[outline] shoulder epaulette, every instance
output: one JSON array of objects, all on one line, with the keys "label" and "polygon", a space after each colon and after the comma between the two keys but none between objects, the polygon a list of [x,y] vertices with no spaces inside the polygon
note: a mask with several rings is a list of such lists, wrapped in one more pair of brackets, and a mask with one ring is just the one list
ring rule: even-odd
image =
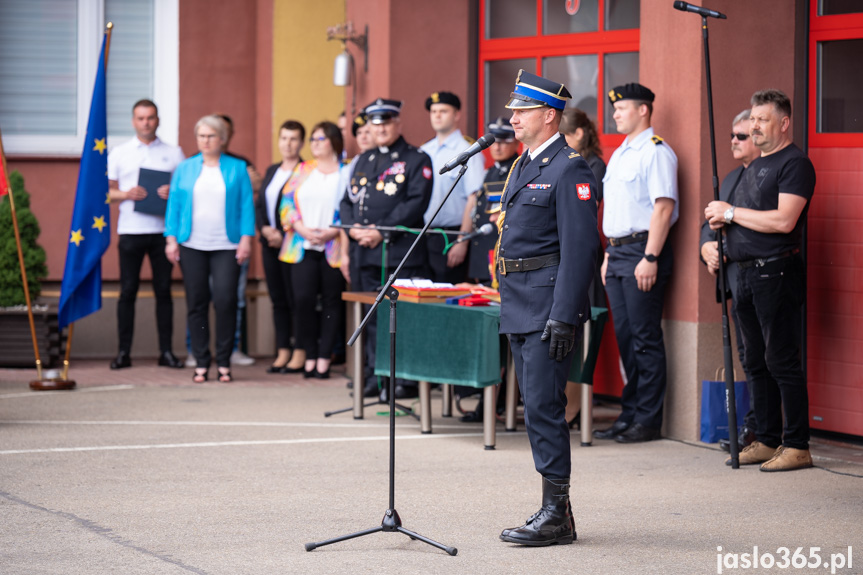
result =
[{"label": "shoulder epaulette", "polygon": [[580,154],[574,151],[568,155],[569,160],[570,159],[574,159],[575,158],[580,157]]},{"label": "shoulder epaulette", "polygon": [[651,139],[655,145],[659,145],[663,143],[665,141],[661,137],[654,135]]},{"label": "shoulder epaulette", "polygon": [[475,141],[474,139],[466,135],[463,135],[464,140],[470,145],[471,145],[476,142]]}]

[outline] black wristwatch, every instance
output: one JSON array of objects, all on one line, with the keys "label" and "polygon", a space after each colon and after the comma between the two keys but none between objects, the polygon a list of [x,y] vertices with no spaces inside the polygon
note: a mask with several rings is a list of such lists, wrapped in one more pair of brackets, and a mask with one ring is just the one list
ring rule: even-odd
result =
[{"label": "black wristwatch", "polygon": [[646,253],[644,255],[644,259],[645,259],[650,263],[655,263],[657,260],[657,256],[652,254]]}]

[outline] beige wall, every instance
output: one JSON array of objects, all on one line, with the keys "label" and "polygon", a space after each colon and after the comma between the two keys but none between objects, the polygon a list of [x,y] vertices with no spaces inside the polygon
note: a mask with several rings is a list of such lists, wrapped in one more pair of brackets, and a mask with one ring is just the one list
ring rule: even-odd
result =
[{"label": "beige wall", "polygon": [[[279,126],[287,119],[299,120],[306,128],[307,132],[318,122],[324,120],[336,122],[340,113],[345,109],[344,95],[346,88],[333,86],[333,67],[335,58],[342,50],[342,43],[338,41],[327,41],[327,28],[345,21],[344,0],[317,0],[313,2],[298,2],[294,0],[274,0],[272,26],[272,91],[273,97],[271,122],[272,162],[279,161],[279,155],[276,145]],[[309,147],[305,146],[302,153],[307,160],[310,156]],[[361,72],[362,64],[361,57],[356,63]]]}]

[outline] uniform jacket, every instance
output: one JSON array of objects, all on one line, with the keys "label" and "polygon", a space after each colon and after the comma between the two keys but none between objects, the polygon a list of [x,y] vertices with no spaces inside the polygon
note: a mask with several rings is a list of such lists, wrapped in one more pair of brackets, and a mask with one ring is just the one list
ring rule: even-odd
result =
[{"label": "uniform jacket", "polygon": [[[501,194],[509,171],[518,155],[514,155],[510,158],[491,166],[486,173],[484,183],[477,195],[476,207],[473,216],[472,231],[476,231],[483,225],[489,222],[490,214],[486,212],[489,204],[486,194]],[[489,263],[489,252],[495,248],[498,236],[496,228],[493,233],[477,237],[471,240],[469,255],[469,277],[486,281],[490,280]]]},{"label": "uniform jacket", "polygon": [[[225,218],[227,238],[233,243],[239,243],[241,236],[255,236],[255,221],[253,193],[245,162],[222,153],[220,160],[220,170],[226,186],[226,203]],[[200,153],[179,163],[172,177],[171,186],[166,210],[164,235],[176,237],[181,244],[190,238],[192,225],[192,208],[193,188],[203,168],[203,157]]]},{"label": "uniform jacket", "polygon": [[520,166],[528,156],[525,151],[513,168],[503,196],[499,257],[509,259],[527,258],[560,253],[560,265],[524,272],[498,274],[501,298],[500,333],[517,334],[541,331],[549,318],[578,326],[589,318],[590,308],[588,292],[594,273],[600,244],[597,223],[597,210],[595,198],[596,180],[586,161],[559,137],[531,162],[522,173]]},{"label": "uniform jacket", "polygon": [[[429,204],[432,192],[433,176],[430,157],[409,144],[400,136],[385,154],[377,148],[367,151],[354,160],[355,165],[348,190],[340,205],[340,217],[343,225],[405,226],[418,229],[424,226],[423,216]],[[386,266],[392,270],[404,256],[415,239],[414,235],[409,233],[393,232],[388,250]],[[381,267],[383,242],[373,249],[359,248],[354,252],[359,259],[359,265]],[[412,266],[421,266],[425,264],[424,245],[419,245],[405,265]]]}]

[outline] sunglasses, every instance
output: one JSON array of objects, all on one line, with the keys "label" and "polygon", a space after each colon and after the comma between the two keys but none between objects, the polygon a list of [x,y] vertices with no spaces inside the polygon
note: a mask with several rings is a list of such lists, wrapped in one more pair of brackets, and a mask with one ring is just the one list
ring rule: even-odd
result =
[{"label": "sunglasses", "polygon": [[737,138],[738,141],[746,141],[749,137],[749,135],[744,133],[738,133],[732,132],[731,137],[731,139]]}]

